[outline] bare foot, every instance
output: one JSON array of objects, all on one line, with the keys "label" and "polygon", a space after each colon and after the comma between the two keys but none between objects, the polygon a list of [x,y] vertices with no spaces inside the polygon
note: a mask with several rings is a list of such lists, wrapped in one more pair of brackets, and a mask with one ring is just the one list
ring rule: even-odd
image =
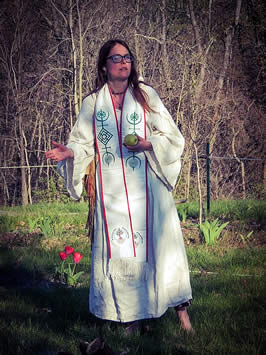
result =
[{"label": "bare foot", "polygon": [[126,326],[125,330],[125,334],[127,335],[131,335],[137,331],[139,328],[140,330],[140,323],[139,321],[135,321],[130,323]]},{"label": "bare foot", "polygon": [[187,312],[186,308],[182,308],[182,309],[177,310],[177,314],[181,323],[181,327],[188,333],[193,333],[194,331],[191,325],[188,313]]}]

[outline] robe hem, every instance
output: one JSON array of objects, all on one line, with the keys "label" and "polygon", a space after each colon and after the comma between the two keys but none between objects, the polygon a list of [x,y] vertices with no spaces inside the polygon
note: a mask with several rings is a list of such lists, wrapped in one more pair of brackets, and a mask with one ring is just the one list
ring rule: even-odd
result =
[{"label": "robe hem", "polygon": [[144,315],[144,314],[139,315],[135,317],[124,318],[122,319],[118,317],[105,317],[95,312],[90,311],[93,315],[100,319],[108,321],[120,322],[121,323],[126,323],[134,321],[144,320],[148,319],[159,318],[163,316],[167,311],[170,308],[172,308],[182,304],[185,302],[188,302],[192,300],[192,298],[191,296],[186,298],[181,301],[170,304],[161,312],[157,314],[152,314],[148,313]]}]

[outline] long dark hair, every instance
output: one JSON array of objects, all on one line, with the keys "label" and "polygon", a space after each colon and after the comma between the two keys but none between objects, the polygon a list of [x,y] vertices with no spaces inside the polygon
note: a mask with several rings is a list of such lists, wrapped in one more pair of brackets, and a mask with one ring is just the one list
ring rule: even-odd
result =
[{"label": "long dark hair", "polygon": [[[112,48],[117,44],[119,44],[126,48],[131,56],[134,57],[133,54],[127,44],[127,43],[122,40],[118,39],[111,39],[104,43],[99,52],[98,60],[97,65],[97,71],[96,86],[93,92],[97,92],[104,86],[107,81],[107,75],[104,69],[106,62],[108,56]],[[139,85],[140,83],[138,79],[138,73],[137,75],[135,60],[131,63],[131,72],[128,81],[129,86],[132,88],[135,99],[141,104],[143,108],[149,112],[152,111],[147,102],[147,96],[145,92],[141,89]]]}]

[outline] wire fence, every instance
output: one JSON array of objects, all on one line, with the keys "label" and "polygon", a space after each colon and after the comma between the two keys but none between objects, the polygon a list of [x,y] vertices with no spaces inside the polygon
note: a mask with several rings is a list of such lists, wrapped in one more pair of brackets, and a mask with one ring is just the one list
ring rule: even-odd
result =
[{"label": "wire fence", "polygon": [[[209,155],[210,156],[205,155],[207,156],[200,156],[199,159],[202,160],[210,159],[211,160],[226,160],[245,161],[266,161],[266,157],[264,158],[244,157],[245,158],[226,157],[221,157]],[[45,165],[29,165],[19,166],[21,165],[15,166],[0,166],[0,169],[17,169],[28,168],[26,169],[33,168],[46,168],[57,167],[57,164],[49,164]],[[194,161],[197,159],[193,157],[189,158]],[[188,159],[182,158],[180,159],[182,160],[186,160]]]},{"label": "wire fence", "polygon": [[[210,210],[210,201],[220,199],[245,199],[247,198],[264,199],[266,195],[266,157],[250,157],[221,156],[209,154],[206,148],[206,154],[201,154],[197,157],[193,155],[182,157],[182,172],[180,173],[178,181],[173,191],[174,196],[178,196],[179,199],[199,199],[201,195],[205,202],[207,200],[207,210]],[[30,161],[28,165],[6,165],[7,162],[3,161],[0,167],[0,204],[17,204],[22,198],[22,188],[27,189],[30,201],[35,202],[47,197],[56,199],[65,198],[65,190],[63,181],[60,180],[57,171],[57,163],[52,163],[46,162],[30,165]],[[25,173],[24,177],[25,185],[22,184],[22,179],[23,169]]]}]

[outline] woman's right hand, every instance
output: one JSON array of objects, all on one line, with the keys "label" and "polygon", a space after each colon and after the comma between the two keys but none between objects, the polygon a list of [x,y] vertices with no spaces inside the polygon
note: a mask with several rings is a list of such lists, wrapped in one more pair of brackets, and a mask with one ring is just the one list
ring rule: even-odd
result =
[{"label": "woman's right hand", "polygon": [[52,144],[57,147],[45,153],[46,158],[49,159],[55,160],[58,162],[64,160],[68,158],[74,158],[74,154],[72,150],[63,145],[53,141]]}]

